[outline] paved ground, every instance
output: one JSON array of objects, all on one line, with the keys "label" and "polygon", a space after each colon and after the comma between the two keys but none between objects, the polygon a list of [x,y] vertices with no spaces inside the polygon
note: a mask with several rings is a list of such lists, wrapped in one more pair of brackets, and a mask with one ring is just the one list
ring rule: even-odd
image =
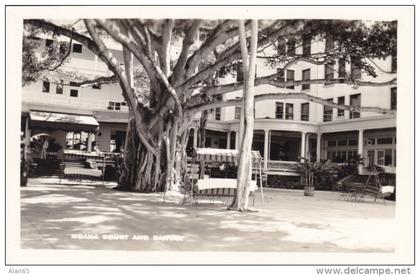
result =
[{"label": "paved ground", "polygon": [[297,252],[393,252],[395,246],[391,238],[396,228],[394,216],[395,208],[394,201],[384,204],[382,200],[375,202],[370,198],[361,203],[338,200],[336,193],[317,191],[314,197],[304,197],[302,190],[290,190],[270,189],[264,190],[265,208],[261,209],[260,193],[256,195],[255,206],[258,212],[243,213],[227,211],[225,205],[219,203],[211,204],[204,202],[192,205],[182,205],[171,198],[163,203],[161,194],[142,194],[113,191],[111,183],[93,182],[66,182],[59,184],[57,179],[38,178],[30,180],[28,186],[21,189],[21,247],[37,249],[84,249],[125,250],[236,251]]}]

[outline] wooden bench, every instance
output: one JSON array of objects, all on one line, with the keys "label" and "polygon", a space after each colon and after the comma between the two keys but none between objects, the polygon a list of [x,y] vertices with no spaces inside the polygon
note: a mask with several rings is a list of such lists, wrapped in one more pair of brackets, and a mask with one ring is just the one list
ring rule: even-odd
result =
[{"label": "wooden bench", "polygon": [[103,175],[102,169],[98,169],[86,168],[82,164],[77,162],[63,162],[62,166],[63,174],[64,177],[83,179],[101,179]]},{"label": "wooden bench", "polygon": [[[199,197],[207,197],[213,200],[213,199],[218,197],[225,198],[232,198],[235,196],[237,185],[237,179],[225,178],[208,178],[204,179],[198,179],[193,192],[193,198],[195,201]],[[251,180],[250,193],[255,193],[258,188],[255,180]]]}]

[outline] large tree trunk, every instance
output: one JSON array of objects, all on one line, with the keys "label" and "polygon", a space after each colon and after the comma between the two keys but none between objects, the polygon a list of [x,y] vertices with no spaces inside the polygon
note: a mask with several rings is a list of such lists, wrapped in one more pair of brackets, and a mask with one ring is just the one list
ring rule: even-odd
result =
[{"label": "large tree trunk", "polygon": [[188,137],[188,130],[178,134],[178,129],[179,123],[168,122],[163,132],[161,131],[150,132],[149,135],[152,135],[158,143],[154,153],[149,150],[139,139],[134,117],[130,117],[128,124],[123,161],[121,165],[121,174],[118,181],[117,189],[122,190],[144,192],[180,191],[180,187],[182,184],[181,177],[186,166],[186,145]]},{"label": "large tree trunk", "polygon": [[244,21],[240,20],[239,22],[242,58],[243,62],[244,82],[245,82],[244,87],[243,100],[244,102],[241,116],[244,118],[243,123],[243,131],[240,131],[243,135],[240,146],[240,153],[238,169],[236,196],[229,208],[234,210],[243,211],[248,209],[249,196],[249,192],[252,170],[251,152],[254,126],[254,91],[255,66],[258,30],[258,24],[256,20],[252,20],[251,47],[249,62],[248,65],[248,55],[246,45],[246,38]]},{"label": "large tree trunk", "polygon": [[166,153],[160,144],[156,150],[156,154],[151,153],[141,142],[136,131],[134,118],[130,117],[127,129],[127,133],[122,166],[117,189],[131,191],[148,192],[163,191],[164,183],[161,179],[161,172],[165,167],[161,160],[161,155]]}]

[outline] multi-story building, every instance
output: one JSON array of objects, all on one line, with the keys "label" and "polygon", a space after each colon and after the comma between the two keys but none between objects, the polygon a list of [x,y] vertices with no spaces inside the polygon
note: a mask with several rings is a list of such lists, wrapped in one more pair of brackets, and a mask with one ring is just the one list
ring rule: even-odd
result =
[{"label": "multi-story building", "polygon": [[[335,162],[343,162],[353,156],[359,155],[365,158],[366,165],[375,164],[383,167],[389,171],[394,171],[396,166],[396,116],[367,112],[351,112],[301,100],[262,100],[255,103],[255,127],[253,147],[260,152],[264,159],[264,169],[275,170],[293,162],[299,161],[302,156],[316,160],[329,159]],[[71,79],[63,80],[54,81],[42,80],[23,87],[22,118],[22,131],[26,138],[38,133],[48,132],[64,149],[79,149],[91,151],[95,143],[101,151],[114,151],[123,147],[126,129],[128,110],[118,84],[112,84],[89,87],[76,87]],[[377,67],[378,78],[373,79],[361,71],[356,62],[350,63],[341,60],[329,65],[317,65],[304,61],[299,61],[280,73],[278,81],[320,79],[325,79],[326,83],[308,84],[279,88],[268,85],[260,85],[255,88],[255,94],[271,92],[302,92],[329,100],[335,103],[356,106],[372,106],[397,110],[397,85],[356,87],[341,83],[329,84],[327,79],[336,79],[351,75],[353,79],[378,82],[386,82],[396,77],[396,57],[391,56],[387,58],[375,60],[373,65]],[[240,111],[239,107],[216,108],[212,113],[207,124],[206,146],[220,148],[237,148]],[[91,76],[98,76],[110,74],[105,64],[81,44],[73,43],[70,61],[63,65],[62,71],[73,71]],[[266,51],[285,51],[288,56],[307,55],[322,52],[331,44],[322,39],[297,46],[291,42],[281,49],[272,49]],[[257,59],[257,77],[270,75],[281,70],[267,65],[264,57]],[[231,75],[219,75],[219,82],[223,84],[240,81],[241,74]],[[197,145],[197,130],[198,122],[195,123],[189,143],[192,147]],[[222,99],[231,99],[241,96],[242,90],[224,94]],[[118,58],[123,54],[116,48],[112,51]],[[43,40],[41,47],[48,46],[51,40]]]}]

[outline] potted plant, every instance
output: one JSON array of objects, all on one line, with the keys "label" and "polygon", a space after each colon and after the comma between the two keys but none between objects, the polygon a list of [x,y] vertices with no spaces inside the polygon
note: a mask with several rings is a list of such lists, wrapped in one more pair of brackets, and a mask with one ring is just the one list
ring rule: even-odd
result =
[{"label": "potted plant", "polygon": [[338,171],[337,167],[332,164],[329,160],[316,162],[311,162],[311,160],[304,158],[300,159],[304,161],[298,164],[298,171],[302,177],[303,182],[304,186],[304,196],[314,196],[315,185],[318,181],[318,184],[331,182],[334,177]]},{"label": "potted plant", "polygon": [[314,194],[314,177],[316,169],[317,163],[319,162],[312,162],[308,159],[302,157],[301,159],[304,162],[298,163],[298,172],[300,173],[304,186],[304,196],[313,196]]}]

